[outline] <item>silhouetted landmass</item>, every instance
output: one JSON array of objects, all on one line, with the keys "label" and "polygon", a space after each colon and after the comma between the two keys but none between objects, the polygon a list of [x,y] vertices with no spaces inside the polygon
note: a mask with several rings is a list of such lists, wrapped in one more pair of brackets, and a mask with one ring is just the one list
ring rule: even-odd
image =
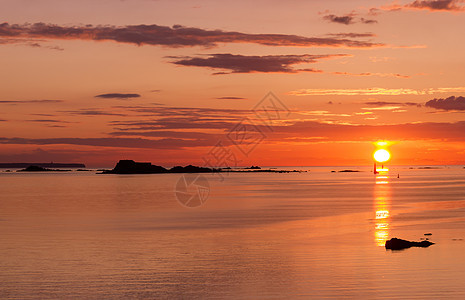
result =
[{"label": "silhouetted landmass", "polygon": [[232,169],[224,170],[223,168],[222,172],[244,173],[251,173],[249,172],[258,173],[295,173],[308,172],[305,170],[289,170],[261,169],[256,169],[252,170],[248,169]]},{"label": "silhouetted landmass", "polygon": [[86,168],[85,164],[79,163],[55,163],[51,162],[53,163],[0,163],[0,168],[6,168],[10,169],[15,168],[26,168],[30,166],[36,166],[46,168]]},{"label": "silhouetted landmass", "polygon": [[411,167],[408,169],[421,169],[425,170],[436,169],[443,169],[443,167],[435,167],[427,166],[424,166],[420,167]]},{"label": "silhouetted landmass", "polygon": [[65,172],[70,171],[72,170],[56,169],[50,169],[39,166],[31,165],[24,169],[16,171],[19,172]]},{"label": "silhouetted landmass", "polygon": [[345,170],[341,170],[337,172],[361,172],[358,170],[353,170],[347,169]]},{"label": "silhouetted landmass", "polygon": [[414,242],[396,238],[391,238],[390,240],[386,241],[385,246],[386,249],[396,250],[400,250],[412,247],[430,247],[428,246],[435,244],[431,242],[427,240],[426,240],[419,242]]},{"label": "silhouetted landmass", "polygon": [[250,167],[244,169],[261,169],[261,167],[257,166],[253,166],[253,165]]},{"label": "silhouetted landmass", "polygon": [[168,170],[168,172],[173,173],[207,173],[212,172],[219,171],[219,170],[207,168],[205,167],[200,167],[189,165],[185,167],[180,166],[176,166]]},{"label": "silhouetted landmass", "polygon": [[167,173],[168,170],[160,166],[152,165],[151,163],[143,162],[136,162],[132,160],[120,160],[112,170],[106,170],[101,173],[106,174],[144,174],[163,173]]},{"label": "silhouetted landmass", "polygon": [[201,173],[224,172],[261,172],[280,173],[301,172],[305,172],[307,171],[297,170],[290,171],[286,170],[264,170],[259,167],[254,167],[254,169],[249,168],[243,169],[232,169],[230,168],[220,169],[201,167],[190,165],[184,167],[182,166],[176,166],[170,169],[167,169],[161,166],[153,165],[147,162],[136,162],[132,160],[120,160],[116,165],[114,169],[110,170],[98,170],[103,172],[99,174],[146,174],[169,173]]}]

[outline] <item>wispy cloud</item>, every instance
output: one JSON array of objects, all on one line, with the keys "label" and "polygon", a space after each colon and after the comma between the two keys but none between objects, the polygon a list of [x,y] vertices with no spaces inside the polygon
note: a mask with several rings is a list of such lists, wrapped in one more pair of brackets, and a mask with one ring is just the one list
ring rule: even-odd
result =
[{"label": "wispy cloud", "polygon": [[341,72],[332,72],[332,74],[336,75],[355,76],[367,76],[386,77],[390,77],[407,79],[411,77],[412,76],[395,73],[377,73],[365,72],[361,73]]},{"label": "wispy cloud", "polygon": [[421,94],[417,91],[412,89],[398,89],[376,88],[366,88],[364,89],[303,89],[289,92],[290,95],[300,96],[319,95],[349,95],[347,96],[354,95],[416,95]]},{"label": "wispy cloud", "polygon": [[63,100],[0,100],[0,104],[8,104],[12,105],[25,104],[39,104],[56,103],[60,103],[65,101]]},{"label": "wispy cloud", "polygon": [[423,106],[419,103],[411,102],[397,102],[379,101],[369,101],[371,102],[366,102],[363,104],[376,107],[395,106],[414,106],[419,107]]},{"label": "wispy cloud", "polygon": [[315,37],[308,37],[284,34],[256,34],[218,30],[209,30],[192,27],[186,27],[179,25],[170,26],[150,25],[106,26],[63,26],[52,24],[39,23],[31,24],[14,24],[2,23],[0,27],[0,38],[5,38],[9,42],[13,43],[18,39],[51,39],[68,40],[72,39],[102,41],[112,41],[140,45],[155,45],[169,47],[190,47],[194,46],[215,47],[223,43],[248,43],[272,46],[315,47],[339,47],[364,48],[384,46],[384,44],[345,38]]},{"label": "wispy cloud", "polygon": [[[268,143],[281,143],[290,137],[296,142],[300,140],[307,142],[336,141],[371,141],[380,138],[395,140],[439,139],[443,141],[464,141],[465,122],[445,123],[413,123],[377,125],[364,125],[311,121],[297,121],[292,123],[273,126],[273,133],[266,138]],[[197,147],[212,147],[222,134],[205,132],[153,130],[149,131],[131,130],[110,133],[114,137],[85,138],[28,138],[16,137],[12,138],[0,137],[0,144],[56,145],[73,145],[94,146],[112,148],[168,149],[177,149]],[[309,138],[318,137],[316,141],[309,141]],[[115,137],[116,136],[129,136],[127,137]]]},{"label": "wispy cloud", "polygon": [[417,0],[410,3],[404,5],[400,4],[394,3],[390,5],[382,7],[382,9],[387,10],[393,11],[404,10],[419,10],[440,11],[461,12],[465,10],[464,1],[462,0]]},{"label": "wispy cloud", "polygon": [[374,37],[377,35],[375,34],[370,32],[362,33],[346,32],[348,33],[331,33],[326,35],[328,36],[342,38],[361,38]]},{"label": "wispy cloud", "polygon": [[391,88],[382,88],[374,87],[376,88],[352,89],[302,89],[288,92],[289,95],[300,96],[325,95],[345,95],[349,96],[354,95],[427,95],[437,93],[442,93],[465,91],[465,87],[439,88],[433,88],[420,90],[416,90],[407,88],[389,89]]},{"label": "wispy cloud", "polygon": [[190,140],[182,139],[168,138],[156,139],[134,138],[115,138],[111,137],[93,138],[45,138],[41,139],[25,138],[8,138],[0,137],[0,144],[22,144],[45,145],[76,145],[95,146],[119,148],[139,148],[162,149],[177,149],[185,147],[192,147],[211,146],[213,141],[208,140],[188,139]]},{"label": "wispy cloud", "polygon": [[215,99],[224,100],[243,100],[247,99],[242,97],[228,96],[224,96],[222,97],[218,97]]},{"label": "wispy cloud", "polygon": [[350,56],[346,54],[312,55],[305,54],[303,55],[279,55],[257,56],[251,56],[227,54],[210,54],[205,56],[195,57],[168,57],[176,60],[171,63],[179,65],[188,66],[205,67],[224,70],[229,72],[214,73],[217,74],[242,73],[288,73],[311,72],[323,72],[320,70],[308,68],[300,69],[293,68],[293,65],[314,63],[322,59],[345,57]]},{"label": "wispy cloud", "polygon": [[107,94],[102,94],[94,96],[97,98],[114,99],[124,99],[137,98],[142,96],[140,94],[132,93],[105,93]]},{"label": "wispy cloud", "polygon": [[91,116],[127,116],[127,114],[105,111],[100,109],[88,108],[83,108],[83,109],[67,111],[60,111],[60,113],[64,113],[72,115]]}]

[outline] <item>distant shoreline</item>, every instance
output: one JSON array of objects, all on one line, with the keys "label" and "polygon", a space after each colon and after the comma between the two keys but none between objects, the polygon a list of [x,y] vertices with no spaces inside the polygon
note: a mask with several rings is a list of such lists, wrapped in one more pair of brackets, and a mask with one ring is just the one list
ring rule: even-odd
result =
[{"label": "distant shoreline", "polygon": [[0,168],[13,169],[22,168],[26,168],[30,166],[35,166],[45,168],[86,168],[85,164],[81,163],[55,163],[51,162],[49,163],[0,163]]},{"label": "distant shoreline", "polygon": [[209,173],[222,172],[226,173],[231,172],[257,172],[280,173],[303,172],[307,172],[300,170],[285,170],[263,169],[257,166],[253,166],[245,168],[240,170],[236,169],[224,168],[213,168],[201,167],[190,165],[184,167],[182,166],[176,166],[170,169],[167,169],[161,166],[156,165],[146,162],[136,162],[132,160],[120,160],[112,170],[106,170],[97,174],[153,174],[176,173]]}]

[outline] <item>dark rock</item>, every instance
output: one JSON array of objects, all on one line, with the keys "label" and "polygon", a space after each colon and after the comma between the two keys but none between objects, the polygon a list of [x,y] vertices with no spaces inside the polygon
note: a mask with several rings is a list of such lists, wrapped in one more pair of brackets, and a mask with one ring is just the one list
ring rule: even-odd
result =
[{"label": "dark rock", "polygon": [[427,236],[431,236],[433,234],[431,233],[426,233],[423,235]]},{"label": "dark rock", "polygon": [[176,166],[170,169],[169,172],[172,173],[206,173],[213,172],[214,170],[209,168],[203,167],[199,167],[191,165],[189,165],[185,167],[180,166]]},{"label": "dark rock", "polygon": [[391,240],[386,241],[385,246],[386,249],[396,250],[400,250],[412,247],[430,247],[428,246],[435,244],[431,242],[426,240],[419,242],[414,242],[396,238],[389,239]]},{"label": "dark rock", "polygon": [[102,174],[146,174],[169,173],[206,173],[210,172],[219,171],[219,170],[212,169],[204,167],[200,167],[189,165],[184,167],[180,166],[176,166],[168,170],[163,167],[155,165],[145,162],[136,162],[132,160],[120,160],[117,164],[114,169],[110,170],[106,170],[102,171]]},{"label": "dark rock", "polygon": [[79,163],[55,163],[51,162],[49,163],[0,163],[0,168],[26,168],[29,166],[36,166],[46,168],[86,168],[85,164]]},{"label": "dark rock", "polygon": [[70,171],[72,170],[54,169],[50,169],[38,166],[32,165],[24,169],[16,171],[19,172],[63,172]]},{"label": "dark rock", "polygon": [[358,170],[353,170],[347,169],[345,170],[341,170],[337,172],[361,172]]},{"label": "dark rock", "polygon": [[120,160],[116,165],[114,169],[108,171],[104,171],[101,173],[108,174],[145,174],[162,173],[166,173],[167,171],[166,169],[160,166],[153,165],[150,163],[142,162],[136,162],[132,160]]},{"label": "dark rock", "polygon": [[253,166],[253,165],[250,167],[244,169],[261,169],[261,167],[257,166]]}]

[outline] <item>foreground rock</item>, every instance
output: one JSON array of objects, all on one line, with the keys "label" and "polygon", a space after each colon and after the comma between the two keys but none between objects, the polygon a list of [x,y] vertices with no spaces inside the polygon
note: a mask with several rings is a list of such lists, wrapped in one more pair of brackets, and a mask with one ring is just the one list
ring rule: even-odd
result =
[{"label": "foreground rock", "polygon": [[386,241],[385,246],[386,249],[396,250],[400,250],[412,247],[425,247],[423,248],[430,247],[428,246],[435,244],[429,241],[415,242],[414,242],[396,238],[389,239],[391,240]]}]

